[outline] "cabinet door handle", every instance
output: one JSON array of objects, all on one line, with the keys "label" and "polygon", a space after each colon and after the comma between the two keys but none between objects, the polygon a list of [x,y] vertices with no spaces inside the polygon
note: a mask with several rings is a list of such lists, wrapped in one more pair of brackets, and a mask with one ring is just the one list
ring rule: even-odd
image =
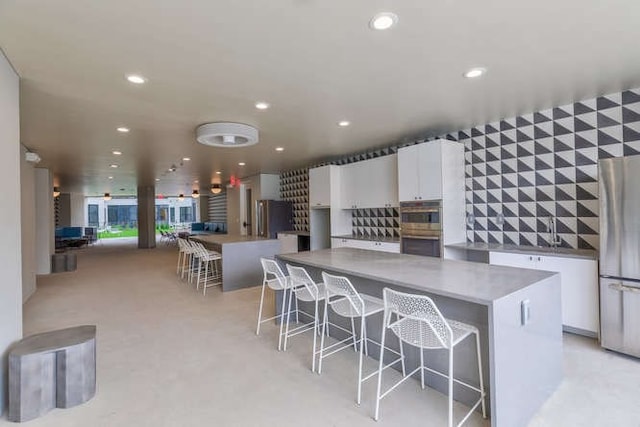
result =
[{"label": "cabinet door handle", "polygon": [[532,261],[533,261],[533,257],[531,256],[529,256],[529,260]]},{"label": "cabinet door handle", "polygon": [[640,288],[633,287],[629,286],[626,286],[620,283],[612,283],[614,284],[609,284],[609,288],[617,291],[626,292],[640,293]]},{"label": "cabinet door handle", "polygon": [[541,261],[541,257],[537,257],[537,261]]}]

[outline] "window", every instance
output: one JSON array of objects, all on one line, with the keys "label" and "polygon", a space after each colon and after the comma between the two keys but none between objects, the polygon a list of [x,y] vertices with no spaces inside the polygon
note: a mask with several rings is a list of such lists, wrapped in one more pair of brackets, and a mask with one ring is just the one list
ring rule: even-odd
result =
[{"label": "window", "polygon": [[89,204],[88,207],[88,226],[93,227],[99,227],[99,205],[95,204]]},{"label": "window", "polygon": [[108,206],[107,214],[108,218],[108,225],[112,226],[117,225],[125,227],[137,227],[137,205],[115,205],[111,206]]},{"label": "window", "polygon": [[193,222],[193,211],[192,207],[186,206],[188,207],[180,207],[180,222],[183,223],[189,222]]}]

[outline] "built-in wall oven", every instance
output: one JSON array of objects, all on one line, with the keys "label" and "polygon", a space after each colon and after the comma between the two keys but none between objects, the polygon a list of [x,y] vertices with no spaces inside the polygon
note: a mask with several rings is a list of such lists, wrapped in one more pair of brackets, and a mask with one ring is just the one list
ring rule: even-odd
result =
[{"label": "built-in wall oven", "polygon": [[441,223],[442,211],[442,205],[440,200],[430,201],[402,202],[400,205],[401,247],[401,253],[435,257],[441,257],[442,251],[442,227]]}]

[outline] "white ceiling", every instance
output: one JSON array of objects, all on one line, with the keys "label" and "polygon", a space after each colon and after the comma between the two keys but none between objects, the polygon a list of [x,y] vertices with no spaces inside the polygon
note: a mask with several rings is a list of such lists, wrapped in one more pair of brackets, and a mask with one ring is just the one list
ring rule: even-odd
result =
[{"label": "white ceiling", "polygon": [[[640,3],[636,0],[435,0],[268,0],[120,0],[98,1],[56,0],[0,0],[0,45],[22,78],[21,122],[22,142],[44,159],[40,165],[51,168],[62,191],[78,191],[89,195],[135,193],[136,185],[157,185],[157,192],[172,195],[198,187],[206,192],[211,182],[263,172],[273,173],[421,135],[434,135],[640,85],[640,58],[638,54]],[[235,121],[259,127],[260,144],[248,148],[224,149],[199,146],[195,141],[195,128],[204,122]],[[379,11],[392,11],[399,16],[398,25],[388,32],[370,31],[368,20]],[[462,72],[477,65],[488,68],[487,76],[476,80],[462,79]],[[137,87],[124,79],[126,73],[141,73],[150,81]],[[272,107],[264,112],[254,109],[255,101],[268,101]],[[344,118],[353,124],[346,129],[335,124]],[[117,133],[118,125],[132,128],[129,134]],[[172,163],[179,167],[175,173],[166,173]],[[121,150],[124,154],[116,159],[111,150]],[[280,154],[273,149],[279,145],[286,149]],[[182,156],[193,158],[180,166]],[[111,162],[121,166],[111,170]]]}]

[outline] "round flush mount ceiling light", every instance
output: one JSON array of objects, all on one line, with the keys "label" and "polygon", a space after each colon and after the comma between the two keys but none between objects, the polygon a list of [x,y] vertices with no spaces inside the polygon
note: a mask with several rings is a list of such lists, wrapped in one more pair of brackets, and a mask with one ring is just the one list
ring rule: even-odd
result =
[{"label": "round flush mount ceiling light", "polygon": [[284,151],[284,147],[277,147],[276,146],[275,151],[280,152]]},{"label": "round flush mount ceiling light", "polygon": [[258,143],[258,130],[254,127],[244,124],[238,123],[219,122],[215,123],[210,123],[199,126],[196,130],[196,139],[200,144],[216,147],[244,147],[253,145]]},{"label": "round flush mount ceiling light", "polygon": [[239,162],[238,165],[240,166],[244,166],[247,164],[244,162]]},{"label": "round flush mount ceiling light", "polygon": [[345,120],[338,122],[338,126],[342,127],[346,127],[350,125],[350,122]]},{"label": "round flush mount ceiling light", "polygon": [[118,126],[117,131],[123,133],[127,133],[131,130],[129,128],[125,127],[119,127]]},{"label": "round flush mount ceiling light", "polygon": [[255,104],[255,107],[260,110],[264,110],[268,109],[270,105],[266,102],[260,101]]},{"label": "round flush mount ceiling light", "polygon": [[369,25],[371,29],[378,30],[385,30],[389,29],[397,24],[398,18],[394,13],[388,12],[382,12],[375,15],[370,21]]},{"label": "round flush mount ceiling light", "polygon": [[113,152],[112,150],[112,154],[118,156],[122,155],[122,152],[118,150],[114,150]]},{"label": "round flush mount ceiling light", "polygon": [[480,67],[476,67],[469,70],[462,75],[466,78],[476,78],[480,77],[486,73],[486,68]]},{"label": "round flush mount ceiling light", "polygon": [[131,75],[127,75],[126,78],[130,83],[137,84],[142,84],[146,83],[147,79],[144,77],[139,75],[133,74],[129,74]]},{"label": "round flush mount ceiling light", "polygon": [[117,168],[120,166],[116,164],[110,164],[110,167],[113,168]]}]

